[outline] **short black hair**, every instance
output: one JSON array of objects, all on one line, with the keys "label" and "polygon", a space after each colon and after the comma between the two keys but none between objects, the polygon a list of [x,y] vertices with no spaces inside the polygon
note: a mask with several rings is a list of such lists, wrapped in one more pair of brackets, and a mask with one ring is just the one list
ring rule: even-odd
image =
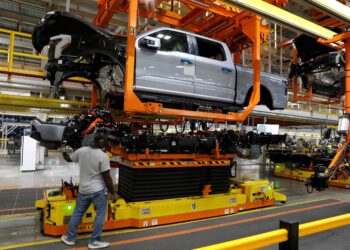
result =
[{"label": "short black hair", "polygon": [[93,143],[95,148],[102,148],[101,143],[101,141],[104,141],[105,146],[107,145],[108,141],[108,137],[106,133],[102,132],[97,132],[94,137],[94,143]]}]

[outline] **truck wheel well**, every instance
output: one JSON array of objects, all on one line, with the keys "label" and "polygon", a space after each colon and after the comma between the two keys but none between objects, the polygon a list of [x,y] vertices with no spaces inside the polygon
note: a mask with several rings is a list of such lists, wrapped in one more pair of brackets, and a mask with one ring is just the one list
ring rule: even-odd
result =
[{"label": "truck wheel well", "polygon": [[[260,88],[261,91],[260,96],[260,100],[259,105],[266,105],[271,111],[273,108],[273,103],[272,96],[270,92],[266,87],[261,85]],[[250,98],[252,94],[253,88],[252,87],[248,90],[245,101],[244,103],[246,107],[249,103]]]}]

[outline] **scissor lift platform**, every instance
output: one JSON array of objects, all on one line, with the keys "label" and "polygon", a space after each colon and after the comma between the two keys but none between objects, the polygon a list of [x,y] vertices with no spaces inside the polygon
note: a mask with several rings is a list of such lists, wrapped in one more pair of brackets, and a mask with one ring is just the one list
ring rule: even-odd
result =
[{"label": "scissor lift platform", "polygon": [[[225,215],[234,214],[240,211],[275,205],[275,201],[285,202],[287,197],[275,191],[272,184],[265,180],[253,181],[244,181],[232,180],[232,184],[230,189],[227,193],[189,197],[148,201],[126,202],[123,198],[119,198],[115,203],[108,201],[108,212],[106,216],[104,228],[106,230],[122,228],[144,228],[173,223]],[[69,188],[65,188],[62,193],[59,189],[49,189],[44,192],[44,199],[36,200],[36,208],[41,210],[41,216],[42,230],[44,234],[56,236],[65,234],[69,220],[74,210],[76,199],[74,197],[69,197],[72,193]],[[78,228],[78,232],[91,232],[93,227],[93,221],[95,213],[91,205],[83,218],[82,223]]]}]

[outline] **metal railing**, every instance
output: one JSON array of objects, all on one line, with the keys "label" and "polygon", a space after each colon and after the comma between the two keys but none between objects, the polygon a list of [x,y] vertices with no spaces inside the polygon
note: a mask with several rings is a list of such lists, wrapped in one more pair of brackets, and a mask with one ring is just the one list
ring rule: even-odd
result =
[{"label": "metal railing", "polygon": [[0,49],[0,54],[7,54],[7,62],[3,65],[0,66],[0,72],[5,73],[9,75],[15,74],[31,76],[38,77],[44,77],[44,72],[43,68],[39,67],[28,67],[31,69],[26,69],[26,67],[22,65],[18,66],[14,64],[14,57],[21,58],[27,58],[38,59],[38,64],[42,60],[47,60],[47,57],[45,56],[34,54],[34,48],[31,54],[26,52],[16,50],[15,42],[16,38],[23,39],[31,39],[31,34],[15,31],[0,28],[0,34],[3,35],[8,36],[9,40],[7,44],[3,41],[2,45],[7,45],[7,49]]},{"label": "metal railing", "polygon": [[[24,39],[31,44],[31,40],[32,36],[31,34],[0,28],[0,44],[0,54],[4,54],[7,55],[7,63],[0,62],[0,73],[8,74],[9,78],[12,75],[20,75],[32,77],[44,77],[44,62],[48,59],[46,56],[34,54],[35,50],[31,47],[31,53],[23,52],[24,50],[18,49],[22,46],[16,44],[16,39]],[[14,62],[16,57],[18,61],[21,58],[30,58],[38,61],[37,62],[38,66],[34,65],[20,63],[16,65]],[[74,77],[67,79],[70,81],[75,81],[82,82],[86,83],[91,81],[84,78],[78,77]],[[10,38],[8,42],[1,42],[1,38],[5,41],[4,36]],[[2,47],[6,47],[6,49],[1,48]]]},{"label": "metal railing", "polygon": [[257,249],[277,244],[281,244],[280,245],[279,249],[287,249],[292,250],[297,249],[299,237],[303,237],[307,236],[328,230],[348,225],[350,224],[350,214],[346,214],[337,216],[319,220],[302,224],[297,223],[299,222],[292,222],[292,223],[281,221],[280,229],[260,234],[239,239],[217,244],[195,249],[198,250],[218,250],[241,249],[249,250],[250,249]]}]

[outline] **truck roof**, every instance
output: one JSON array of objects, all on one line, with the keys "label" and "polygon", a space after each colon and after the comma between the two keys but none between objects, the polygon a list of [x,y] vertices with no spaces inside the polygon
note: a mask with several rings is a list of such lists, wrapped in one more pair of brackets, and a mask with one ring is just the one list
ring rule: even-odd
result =
[{"label": "truck roof", "polygon": [[150,30],[139,35],[142,36],[146,34],[147,36],[147,34],[155,32],[155,31],[168,30],[179,32],[186,34],[191,35],[202,38],[207,40],[211,40],[211,41],[220,43],[226,46],[227,46],[227,44],[219,40],[213,39],[205,36],[199,35],[195,33],[190,32],[179,29],[176,29],[168,27],[157,27],[157,28]]}]

